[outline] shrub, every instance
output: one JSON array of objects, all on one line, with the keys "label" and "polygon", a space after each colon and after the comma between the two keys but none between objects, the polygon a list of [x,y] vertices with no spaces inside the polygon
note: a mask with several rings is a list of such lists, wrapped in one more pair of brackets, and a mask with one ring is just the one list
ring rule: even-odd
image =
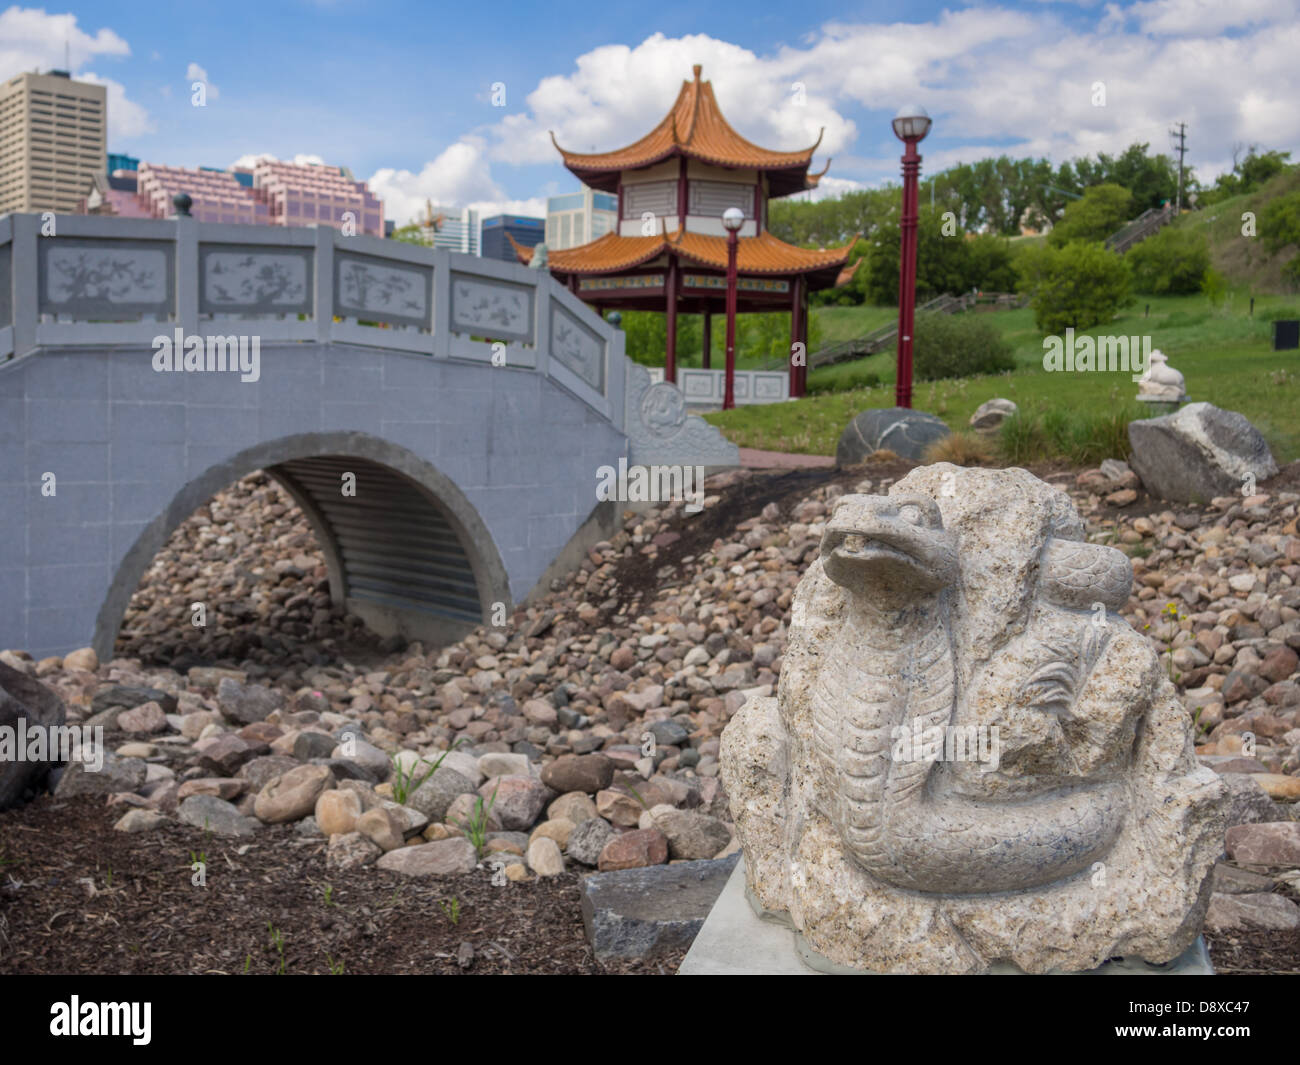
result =
[{"label": "shrub", "polygon": [[1096,243],[1077,241],[1060,248],[1042,247],[1025,249],[1018,260],[1021,276],[1020,289],[1029,294],[1038,329],[1045,335],[1061,334],[1068,326],[1080,331],[1112,320],[1119,309],[1134,302],[1131,292],[1131,270],[1122,257]]},{"label": "shrub", "polygon": [[878,373],[862,369],[854,369],[836,374],[825,373],[821,374],[814,372],[809,375],[807,390],[808,395],[827,394],[856,391],[877,386],[882,381]]},{"label": "shrub", "polygon": [[923,458],[926,463],[947,462],[961,466],[978,466],[992,464],[995,460],[995,446],[988,438],[973,432],[955,432],[934,441],[926,448]]},{"label": "shrub", "polygon": [[1022,409],[1002,422],[998,438],[998,448],[1004,461],[1014,465],[1059,458],[1078,464],[1097,464],[1109,457],[1127,458],[1131,451],[1127,431],[1128,423],[1149,416],[1149,412],[1140,409],[1135,401],[1125,403],[1117,401],[1111,409],[1100,413],[1083,412],[1061,406],[1029,411]]},{"label": "shrub", "polygon": [[969,314],[924,313],[916,317],[913,333],[913,378],[920,381],[1006,372],[1014,368],[1015,362],[1009,345],[986,317]]},{"label": "shrub", "polygon": [[1048,235],[1047,242],[1054,247],[1062,247],[1075,240],[1101,242],[1125,225],[1133,215],[1133,197],[1129,190],[1117,184],[1102,184],[1086,189],[1081,199],[1072,201],[1065,209],[1061,220]]},{"label": "shrub", "polygon": [[1127,253],[1127,259],[1133,274],[1133,288],[1138,292],[1155,295],[1172,295],[1194,294],[1200,291],[1210,264],[1209,245],[1204,233],[1172,227],[1166,227],[1153,236],[1144,240]]}]

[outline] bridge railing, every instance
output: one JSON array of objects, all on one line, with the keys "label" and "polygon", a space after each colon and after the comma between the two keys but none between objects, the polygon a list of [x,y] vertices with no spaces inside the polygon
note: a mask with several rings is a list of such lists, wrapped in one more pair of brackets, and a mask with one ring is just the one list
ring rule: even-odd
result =
[{"label": "bridge railing", "polygon": [[92,216],[17,214],[0,217],[0,363],[42,349],[89,346],[151,350],[158,336],[256,335],[262,344],[340,343],[455,361],[491,363],[505,369],[542,373],[573,393],[622,429],[627,371],[624,336],[547,274],[514,264],[344,232],[328,226],[292,228],[201,223],[189,217],[164,221]]}]

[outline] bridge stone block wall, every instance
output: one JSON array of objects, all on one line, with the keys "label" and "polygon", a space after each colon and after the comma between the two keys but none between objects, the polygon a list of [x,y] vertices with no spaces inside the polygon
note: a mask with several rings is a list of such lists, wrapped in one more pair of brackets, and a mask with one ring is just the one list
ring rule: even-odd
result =
[{"label": "bridge stone block wall", "polygon": [[[632,461],[732,465],[737,451],[706,424],[683,413],[667,431],[652,410],[628,403],[623,337],[543,272],[319,228],[268,232],[266,228],[59,216],[54,236],[40,236],[37,216],[0,217],[0,595],[0,645],[46,656],[88,644],[108,655],[132,592],[173,529],[218,490],[261,468],[283,483],[305,511],[329,564],[332,595],[378,629],[443,641],[523,598],[597,511],[597,469],[636,454]],[[256,381],[235,370],[158,370],[155,338],[189,338],[238,337],[259,354]],[[355,474],[355,495],[344,493],[344,474]]]}]

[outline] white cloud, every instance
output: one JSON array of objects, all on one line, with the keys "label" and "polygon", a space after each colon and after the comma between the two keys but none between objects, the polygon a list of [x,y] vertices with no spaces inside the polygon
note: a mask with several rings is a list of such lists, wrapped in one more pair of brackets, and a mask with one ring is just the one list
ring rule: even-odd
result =
[{"label": "white cloud", "polygon": [[1229,3],[1218,0],[1145,0],[1133,5],[1126,14],[1138,20],[1143,32],[1158,35],[1185,35],[1204,36],[1220,33],[1226,29],[1267,24],[1296,17],[1295,0],[1233,0]]},{"label": "white cloud", "polygon": [[147,109],[127,98],[124,87],[117,81],[102,77],[92,72],[84,72],[77,75],[78,80],[104,85],[106,89],[106,102],[110,150],[115,139],[136,137],[146,133],[154,132],[156,127]]},{"label": "white cloud", "polygon": [[[658,32],[635,47],[606,44],[576,58],[574,74],[545,77],[526,98],[527,110],[504,118],[490,129],[491,159],[513,163],[551,163],[558,158],[547,130],[554,131],[557,143],[572,151],[602,151],[618,148],[649,131],[664,116],[695,63],[702,64],[704,79],[712,81],[721,109],[735,128],[749,139],[775,149],[793,150],[810,146],[825,126],[820,152],[831,153],[850,143],[856,133],[853,123],[839,114],[832,103],[837,74],[800,61],[800,53],[786,49],[774,57],[760,58],[748,49],[703,34],[670,39]],[[795,82],[803,83],[803,106],[796,102]]]},{"label": "white cloud", "polygon": [[68,63],[74,71],[96,56],[130,56],[130,47],[112,29],[102,28],[93,36],[77,27],[77,17],[71,14],[51,15],[41,9],[12,6],[0,14],[0,79],[35,69],[65,68],[65,46]]},{"label": "white cloud", "polygon": [[[240,156],[230,164],[230,168],[241,168],[252,169],[261,160],[282,161],[272,153],[249,153]],[[300,153],[295,155],[288,161],[296,165],[326,165],[323,158],[315,154]]]},{"label": "white cloud", "polygon": [[147,109],[128,98],[121,83],[80,68],[100,57],[130,57],[131,51],[127,42],[111,29],[101,28],[93,34],[81,30],[74,14],[49,14],[41,9],[12,6],[0,13],[0,81],[26,71],[69,68],[79,80],[105,85],[107,93],[109,145],[116,138],[129,138],[153,131],[154,126]]},{"label": "white cloud", "polygon": [[[637,45],[603,45],[576,57],[570,72],[545,77],[534,86],[507,84],[508,99],[521,107],[469,132],[417,172],[380,169],[370,181],[399,223],[422,212],[425,199],[448,205],[509,203],[491,167],[558,163],[548,129],[567,150],[604,152],[636,140],[661,119],[698,62],[730,123],[749,140],[778,150],[806,147],[826,127],[814,167],[835,156],[815,198],[897,179],[900,147],[887,123],[897,106],[917,100],[936,118],[931,140],[922,146],[926,173],[991,156],[1045,156],[1056,162],[1101,151],[1116,153],[1138,141],[1169,154],[1171,125],[1186,121],[1190,163],[1204,181],[1230,164],[1231,144],[1248,142],[1295,151],[1300,141],[1300,66],[1300,25],[1292,18],[1295,0],[1145,0],[1129,7],[1089,0],[1061,0],[1019,11],[987,6],[944,12],[927,22],[856,24],[832,22],[767,56],[707,35],[650,36]],[[1105,83],[1106,106],[1093,106],[1094,83]],[[805,85],[806,106],[794,105],[794,83]],[[558,191],[565,191],[577,182],[567,176]]]},{"label": "white cloud", "polygon": [[412,221],[423,212],[426,199],[437,205],[453,206],[515,202],[492,179],[482,139],[468,136],[446,148],[433,160],[425,164],[418,174],[404,169],[382,168],[369,179],[369,187],[385,204],[385,218],[392,219],[400,226]]},{"label": "white cloud", "polygon": [[211,100],[218,100],[220,93],[218,87],[212,83],[205,68],[194,62],[190,62],[186,68],[185,81],[192,85],[195,81],[202,82],[205,87],[206,97]]}]

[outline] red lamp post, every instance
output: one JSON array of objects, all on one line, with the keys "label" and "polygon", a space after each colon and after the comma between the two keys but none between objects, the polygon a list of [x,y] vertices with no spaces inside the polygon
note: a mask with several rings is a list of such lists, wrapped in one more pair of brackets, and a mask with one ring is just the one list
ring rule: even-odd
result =
[{"label": "red lamp post", "polygon": [[912,354],[917,260],[918,194],[918,181],[921,158],[916,147],[928,132],[932,122],[922,107],[908,107],[899,111],[892,124],[896,136],[906,144],[906,150],[902,157],[903,195],[900,225],[900,258],[898,356],[896,379],[896,406],[904,408],[911,408],[912,378]]},{"label": "red lamp post", "polygon": [[731,207],[722,214],[722,223],[728,234],[728,259],[726,289],[726,344],[724,377],[725,383],[723,409],[727,410],[735,408],[734,385],[735,363],[735,331],[737,307],[737,268],[738,232],[744,221],[744,214],[739,208]]}]

